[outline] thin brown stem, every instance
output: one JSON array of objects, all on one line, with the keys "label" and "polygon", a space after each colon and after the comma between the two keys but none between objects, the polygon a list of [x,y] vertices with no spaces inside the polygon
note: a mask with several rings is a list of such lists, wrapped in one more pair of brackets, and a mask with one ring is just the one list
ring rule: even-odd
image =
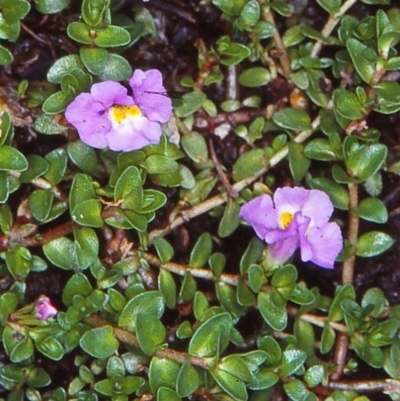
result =
[{"label": "thin brown stem", "polygon": [[277,29],[275,21],[270,7],[262,7],[262,18],[271,25],[275,28],[275,32],[273,36],[275,44],[275,47],[278,53],[279,60],[282,68],[283,74],[285,78],[289,80],[292,73],[291,64],[289,56],[286,48],[281,37],[278,29]]},{"label": "thin brown stem", "polygon": [[229,181],[221,166],[217,157],[212,139],[210,137],[209,142],[209,146],[211,158],[212,160],[218,175],[224,187],[226,192],[228,193],[230,197],[236,198],[238,195],[238,191],[235,190],[229,182]]},{"label": "thin brown stem", "polygon": [[351,245],[353,249],[350,257],[343,263],[342,282],[343,284],[352,283],[354,275],[354,264],[356,258],[355,249],[357,243],[359,227],[359,218],[353,211],[358,205],[358,184],[348,184],[349,192],[349,220],[348,233],[347,238]]},{"label": "thin brown stem", "polygon": [[349,344],[349,336],[343,333],[339,333],[337,337],[335,347],[334,356],[333,360],[337,365],[336,371],[330,376],[331,380],[339,380],[342,376],[345,368],[347,357],[347,352]]}]

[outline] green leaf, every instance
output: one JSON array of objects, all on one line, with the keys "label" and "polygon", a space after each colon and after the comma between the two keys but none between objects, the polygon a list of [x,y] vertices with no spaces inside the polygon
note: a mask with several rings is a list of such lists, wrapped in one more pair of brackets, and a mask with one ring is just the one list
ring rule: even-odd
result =
[{"label": "green leaf", "polygon": [[133,72],[131,67],[128,61],[123,57],[117,54],[110,53],[106,62],[104,62],[102,71],[97,74],[101,81],[122,81],[127,80],[131,77]]},{"label": "green leaf", "polygon": [[16,149],[10,146],[0,146],[0,171],[25,171],[28,167],[28,162],[24,155]]},{"label": "green leaf", "polygon": [[30,338],[26,337],[25,336],[22,340],[18,341],[18,342],[12,350],[9,355],[12,362],[17,363],[21,362],[33,356],[34,350],[33,342]]},{"label": "green leaf", "polygon": [[34,154],[32,154],[27,156],[28,165],[28,169],[21,173],[20,179],[21,183],[27,183],[43,174],[47,172],[49,168],[48,162],[43,158]]},{"label": "green leaf", "polygon": [[64,288],[62,295],[62,300],[64,304],[68,307],[72,305],[73,298],[75,295],[79,295],[85,298],[89,296],[93,291],[93,289],[88,279],[84,274],[80,273],[76,273],[70,278]]},{"label": "green leaf", "polygon": [[286,377],[290,376],[296,372],[303,364],[307,358],[307,354],[303,351],[296,349],[288,349],[283,352],[281,370],[282,375],[286,376]]},{"label": "green leaf", "polygon": [[54,196],[52,190],[47,190],[37,189],[31,193],[28,199],[28,205],[33,217],[40,222],[44,222],[48,217],[50,213],[53,202]]},{"label": "green leaf", "polygon": [[141,165],[146,169],[149,174],[153,174],[166,173],[174,172],[178,170],[179,166],[177,162],[165,156],[161,155],[152,155],[145,160]]},{"label": "green leaf", "polygon": [[94,43],[96,46],[108,48],[109,47],[117,47],[125,45],[129,43],[131,39],[129,32],[125,29],[119,26],[109,25],[104,29],[96,32],[96,35],[94,39]]},{"label": "green leaf", "polygon": [[52,83],[56,83],[60,84],[64,76],[71,73],[74,69],[82,69],[83,65],[78,55],[67,55],[56,60],[55,62],[49,70],[47,74],[47,80]]},{"label": "green leaf", "polygon": [[225,238],[232,234],[236,229],[239,225],[240,222],[239,215],[240,206],[238,205],[236,201],[231,198],[229,198],[225,207],[223,215],[218,228],[218,234],[221,238]]},{"label": "green leaf", "polygon": [[334,91],[333,97],[335,109],[335,112],[339,114],[343,118],[352,120],[356,120],[361,118],[367,113],[363,106],[358,97],[355,93],[342,89],[338,89]]},{"label": "green leaf", "polygon": [[328,195],[334,206],[336,208],[343,210],[348,210],[349,206],[349,196],[348,192],[345,187],[328,178],[322,177],[318,177],[310,180],[309,183],[310,187],[314,189],[318,189],[324,191]]},{"label": "green leaf", "polygon": [[304,154],[304,150],[303,145],[297,143],[292,140],[289,144],[289,164],[291,173],[294,179],[298,181],[302,180],[307,173],[310,166],[311,162]]},{"label": "green leaf", "polygon": [[160,387],[157,393],[157,401],[182,401],[181,399],[174,390],[166,387]]},{"label": "green leaf", "polygon": [[8,24],[13,24],[18,22],[26,16],[30,10],[30,5],[27,1],[21,0],[2,0],[1,5],[2,13],[4,18]]},{"label": "green leaf", "polygon": [[182,97],[183,104],[177,107],[175,110],[176,115],[181,118],[183,117],[187,117],[192,114],[199,110],[206,99],[207,98],[205,94],[201,92],[195,91],[196,92],[185,93]]},{"label": "green leaf", "polygon": [[153,356],[150,363],[148,376],[149,378],[149,383],[152,394],[157,394],[158,390],[162,387],[166,387],[171,389],[175,389],[179,373],[181,367],[179,363],[170,359],[164,358],[160,358]]},{"label": "green leaf", "polygon": [[322,354],[326,354],[331,351],[335,343],[336,334],[335,333],[334,329],[330,326],[329,322],[325,322],[321,337],[320,351]]},{"label": "green leaf", "polygon": [[101,327],[92,329],[84,333],[79,343],[82,349],[87,353],[93,357],[101,359],[107,358],[114,354],[117,349],[119,345],[119,341],[115,338],[113,333],[114,331],[113,327],[109,325],[106,325]]},{"label": "green leaf", "polygon": [[228,394],[238,401],[245,401],[248,399],[248,395],[246,389],[245,383],[237,378],[231,374],[222,370],[210,370],[209,372],[220,387]]},{"label": "green leaf", "polygon": [[193,300],[194,297],[197,289],[197,284],[195,280],[189,271],[185,271],[184,277],[183,280],[179,294],[179,297],[184,301]]},{"label": "green leaf", "polygon": [[212,317],[203,323],[195,332],[190,342],[188,351],[190,355],[206,358],[207,357],[212,357],[216,356],[217,352],[222,352],[227,346],[229,342],[229,336],[232,326],[232,319],[229,313],[222,313]]},{"label": "green leaf", "polygon": [[209,233],[205,232],[198,239],[192,250],[190,257],[189,266],[196,268],[200,268],[205,266],[211,254],[212,248],[212,242],[211,237]]},{"label": "green leaf", "polygon": [[248,271],[248,276],[250,288],[251,288],[253,292],[258,293],[263,285],[267,282],[264,271],[259,265],[255,264],[252,265],[251,265]]},{"label": "green leaf", "polygon": [[254,26],[258,22],[260,18],[260,6],[256,0],[250,0],[243,8],[239,17],[235,22],[235,25],[241,30]]},{"label": "green leaf", "polygon": [[394,242],[393,238],[389,235],[385,233],[378,231],[371,231],[366,233],[359,237],[357,242],[356,251],[357,256],[366,257],[371,257],[376,256],[384,252],[392,246]]},{"label": "green leaf", "polygon": [[314,395],[310,400],[308,397],[309,392],[307,390],[304,384],[300,380],[296,379],[293,380],[288,382],[283,385],[285,393],[289,396],[290,400],[295,401],[316,401],[316,396]]},{"label": "green leaf", "polygon": [[329,309],[328,318],[331,321],[339,321],[343,319],[343,312],[341,306],[342,300],[348,299],[354,301],[356,296],[355,291],[353,286],[349,284],[345,284],[337,289],[334,299]]},{"label": "green leaf", "polygon": [[267,69],[262,67],[254,67],[246,70],[241,73],[239,77],[239,82],[242,86],[249,87],[259,87],[265,85],[272,80],[271,72]]},{"label": "green leaf", "polygon": [[309,142],[306,146],[304,150],[304,155],[309,158],[312,159],[326,161],[334,161],[338,159],[338,157],[335,151],[328,140],[323,138],[318,138]]},{"label": "green leaf", "polygon": [[216,291],[217,297],[223,309],[232,314],[235,321],[239,319],[243,312],[244,308],[238,302],[236,296],[236,291],[233,287],[228,284],[222,282],[216,283]]},{"label": "green leaf", "polygon": [[317,3],[326,11],[330,14],[334,14],[339,11],[342,1],[340,0],[317,0]]},{"label": "green leaf", "polygon": [[160,318],[164,312],[164,302],[161,293],[158,291],[150,291],[141,293],[132,298],[125,306],[120,316],[119,320],[118,325],[130,331],[135,332],[136,328],[136,318],[139,313],[147,314],[151,314],[159,318]]},{"label": "green leaf", "polygon": [[99,244],[97,236],[95,231],[88,227],[84,227],[80,228],[73,228],[74,239],[75,238],[74,246],[76,257],[76,261],[78,266],[81,270],[85,269],[91,265],[96,259],[99,251]]},{"label": "green leaf", "polygon": [[274,113],[272,118],[275,123],[276,124],[281,127],[284,128],[297,131],[309,130],[312,129],[311,122],[310,118],[307,112],[301,109],[286,108]]},{"label": "green leaf", "polygon": [[376,198],[367,198],[362,200],[359,205],[352,211],[360,217],[368,221],[372,221],[373,222],[382,224],[387,222],[388,218],[388,213],[385,204],[380,200]]},{"label": "green leaf", "polygon": [[73,269],[76,265],[74,246],[73,242],[68,238],[64,237],[60,237],[48,243],[43,246],[43,251],[44,253],[51,263],[65,270],[69,270]]},{"label": "green leaf", "polygon": [[231,42],[229,36],[222,36],[216,43],[216,47],[217,51],[220,55],[220,63],[227,66],[231,66],[239,64],[243,60],[251,55],[251,50],[246,46],[242,44],[238,43]]},{"label": "green leaf", "polygon": [[76,207],[80,205],[84,202],[88,200],[96,200],[96,194],[93,185],[90,179],[87,175],[81,174],[77,174],[74,178],[71,188],[69,196],[69,200],[70,210],[73,211]]},{"label": "green leaf", "polygon": [[173,258],[174,254],[174,250],[170,243],[168,241],[161,237],[155,237],[153,241],[156,249],[157,254],[163,264],[167,263]]},{"label": "green leaf", "polygon": [[42,107],[44,112],[48,114],[57,114],[61,113],[65,110],[72,99],[71,97],[60,91],[53,94],[49,97],[47,98]]},{"label": "green leaf", "polygon": [[77,205],[73,210],[71,216],[72,220],[82,226],[85,226],[97,228],[103,227],[104,223],[101,215],[102,211],[102,205],[100,201],[93,199],[89,199]]},{"label": "green leaf", "polygon": [[89,174],[89,175],[93,174],[96,170],[98,163],[97,157],[95,151],[90,147],[81,141],[79,140],[73,142],[69,142],[67,146],[67,151],[69,156],[73,163],[85,173]]},{"label": "green leaf", "polygon": [[156,348],[165,342],[166,338],[166,330],[162,323],[160,322],[158,317],[152,314],[138,313],[136,319],[136,333],[140,348],[145,355],[149,356],[153,355]]},{"label": "green leaf", "polygon": [[242,306],[250,306],[254,304],[256,300],[254,293],[251,291],[243,279],[244,278],[240,278],[238,282],[238,284],[236,292],[236,296],[238,304]]},{"label": "green leaf", "polygon": [[269,161],[263,149],[252,149],[240,155],[238,159],[235,163],[233,167],[233,179],[236,181],[240,181],[249,177],[258,172],[269,165]]},{"label": "green leaf", "polygon": [[11,143],[14,133],[14,128],[10,114],[8,112],[4,111],[2,115],[0,117],[0,146],[3,146],[6,142],[6,144]]},{"label": "green leaf", "polygon": [[72,0],[34,0],[38,11],[44,14],[54,14],[58,13],[69,6],[71,1]]},{"label": "green leaf", "polygon": [[177,297],[177,287],[173,277],[171,273],[165,269],[161,269],[158,278],[158,286],[161,293],[164,299],[166,306],[171,309],[175,308]]},{"label": "green leaf", "polygon": [[92,48],[88,47],[82,47],[80,50],[80,55],[82,62],[89,72],[94,75],[100,75],[104,70],[109,59],[109,55],[106,49],[99,48],[95,47]]},{"label": "green leaf", "polygon": [[369,288],[363,297],[361,305],[364,309],[372,305],[374,307],[370,314],[373,318],[379,318],[385,307],[387,307],[388,303],[381,289],[377,288]]},{"label": "green leaf", "polygon": [[271,293],[262,291],[258,295],[258,306],[261,313],[264,319],[274,330],[281,331],[285,329],[287,324],[287,316],[286,305],[279,307],[275,305],[271,300]]},{"label": "green leaf", "polygon": [[199,375],[197,371],[190,363],[190,359],[186,358],[180,369],[177,379],[176,384],[176,392],[179,397],[187,397],[195,391],[199,387],[200,383],[200,379]]},{"label": "green leaf", "polygon": [[367,55],[367,51],[369,48],[356,39],[352,38],[346,41],[346,46],[352,60],[355,68],[360,76],[366,83],[370,83],[375,72],[375,62],[371,61]]},{"label": "green leaf", "polygon": [[346,162],[347,169],[354,177],[358,177],[360,180],[365,181],[376,173],[382,166],[386,159],[387,153],[387,147],[382,144],[371,144],[369,145],[362,145],[352,150]]},{"label": "green leaf", "polygon": [[208,159],[208,151],[206,142],[203,136],[196,132],[192,132],[188,134],[181,137],[181,145],[183,149],[190,158],[196,163],[205,163]]},{"label": "green leaf", "polygon": [[1,66],[8,65],[12,63],[14,59],[12,54],[8,49],[3,46],[0,45],[0,64]]},{"label": "green leaf", "polygon": [[236,377],[240,380],[247,382],[251,381],[252,375],[246,362],[239,356],[233,355],[229,355],[231,356],[224,357],[220,362],[217,367],[219,369],[231,374]]},{"label": "green leaf", "polygon": [[263,242],[257,238],[252,238],[249,243],[249,244],[244,253],[240,261],[240,270],[241,274],[246,273],[252,265],[258,262],[264,250],[265,246]]},{"label": "green leaf", "polygon": [[64,350],[61,344],[55,337],[51,336],[48,337],[41,341],[36,342],[36,346],[39,351],[47,357],[51,359],[56,361],[61,360],[64,355]]},{"label": "green leaf", "polygon": [[80,43],[90,45],[93,43],[93,39],[91,30],[89,26],[84,23],[80,22],[72,22],[68,25],[67,32],[68,36],[72,39]]},{"label": "green leaf", "polygon": [[145,189],[143,192],[143,199],[142,208],[140,212],[141,213],[143,213],[147,214],[151,212],[155,211],[163,207],[167,201],[167,197],[161,192],[156,190],[150,189]]},{"label": "green leaf", "polygon": [[[279,380],[279,376],[275,373],[269,370],[261,368],[261,369],[253,374],[251,383],[249,384],[249,388],[253,390],[259,391],[262,390],[269,389],[275,385]],[[264,399],[262,397],[260,401]]]},{"label": "green leaf", "polygon": [[142,178],[139,169],[135,166],[130,166],[126,168],[120,176],[115,186],[114,193],[114,201],[123,200],[129,197],[128,203],[129,209],[137,210],[138,208],[140,211],[142,204],[143,200],[142,183]]},{"label": "green leaf", "polygon": [[92,27],[95,27],[101,23],[105,12],[110,5],[102,0],[83,0],[81,10],[82,17],[86,23]]},{"label": "green leaf", "polygon": [[67,167],[68,158],[67,153],[63,148],[57,148],[45,156],[46,161],[49,163],[49,168],[44,177],[46,179],[52,184],[55,185],[59,183],[64,177],[65,172]]}]

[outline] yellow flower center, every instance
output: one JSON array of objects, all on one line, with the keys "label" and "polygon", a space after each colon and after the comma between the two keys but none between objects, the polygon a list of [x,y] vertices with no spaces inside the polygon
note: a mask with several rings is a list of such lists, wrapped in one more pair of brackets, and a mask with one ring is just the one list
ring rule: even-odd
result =
[{"label": "yellow flower center", "polygon": [[136,106],[124,106],[116,105],[112,107],[111,106],[110,113],[111,117],[115,123],[119,123],[123,121],[128,117],[137,117],[141,116],[141,112],[139,108],[135,105]]},{"label": "yellow flower center", "polygon": [[288,212],[284,212],[280,215],[279,220],[281,225],[283,229],[287,229],[291,223],[293,219],[294,215],[292,213]]}]

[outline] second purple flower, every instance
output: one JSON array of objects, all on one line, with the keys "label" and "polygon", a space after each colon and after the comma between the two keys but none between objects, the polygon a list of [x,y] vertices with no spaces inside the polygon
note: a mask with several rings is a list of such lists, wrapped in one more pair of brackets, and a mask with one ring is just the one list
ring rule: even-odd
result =
[{"label": "second purple flower", "polygon": [[333,212],[333,206],[327,194],[318,190],[308,190],[298,187],[294,188],[284,187],[276,190],[273,198],[268,195],[262,195],[243,205],[240,211],[240,216],[252,225],[258,237],[270,245],[270,253],[273,259],[280,263],[286,262],[299,247],[301,252],[301,258],[303,262],[311,261],[321,267],[331,269],[342,248],[343,240],[340,228],[337,223],[328,222]]},{"label": "second purple flower", "polygon": [[133,92],[132,96],[128,95],[127,89],[119,83],[112,81],[101,82],[93,85],[90,93],[80,93],[68,107],[65,113],[66,118],[77,130],[81,140],[88,145],[97,148],[109,148],[115,151],[127,151],[139,149],[147,145],[159,143],[162,132],[160,124],[168,121],[172,112],[172,104],[170,98],[166,96],[160,71],[154,69],[145,72],[140,70],[135,71],[129,83]]}]

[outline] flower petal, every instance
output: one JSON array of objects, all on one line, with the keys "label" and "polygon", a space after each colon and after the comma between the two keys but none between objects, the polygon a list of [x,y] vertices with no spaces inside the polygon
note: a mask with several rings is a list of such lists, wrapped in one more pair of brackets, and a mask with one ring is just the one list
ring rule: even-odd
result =
[{"label": "flower petal", "polygon": [[127,95],[127,89],[119,83],[112,81],[105,81],[98,83],[94,84],[91,89],[91,94],[94,100],[100,103],[107,109],[113,105],[134,105],[133,98]]},{"label": "flower petal", "polygon": [[317,227],[321,227],[325,225],[329,220],[333,212],[333,205],[329,197],[325,192],[318,190],[309,190],[308,198],[303,207],[302,211],[303,215],[311,218],[310,227],[316,226]]},{"label": "flower petal", "polygon": [[107,142],[105,134],[110,130],[111,126],[106,110],[102,104],[93,100],[92,94],[82,93],[76,97],[74,101],[67,107],[65,114],[66,118],[77,130],[81,140],[88,145],[97,148],[103,148],[107,147]]},{"label": "flower petal", "polygon": [[308,190],[300,187],[293,187],[295,188],[287,187],[277,189],[274,195],[274,203],[278,213],[278,216],[285,212],[289,212],[294,215],[296,212],[301,211],[304,205],[308,198]]},{"label": "flower petal", "polygon": [[278,228],[277,223],[277,217],[276,212],[274,208],[271,196],[265,194],[255,198],[246,204],[241,207],[240,211],[239,216],[251,224],[255,231],[257,235],[260,239],[265,240],[265,236],[269,230]]},{"label": "flower petal", "polygon": [[293,254],[299,246],[299,238],[296,236],[292,236],[279,241],[278,241],[271,245],[269,247],[268,253],[273,260],[277,263],[283,263],[287,261]]},{"label": "flower petal", "polygon": [[112,128],[108,134],[107,132],[107,138],[109,149],[116,151],[127,151],[139,149],[145,146],[158,143],[162,133],[159,123],[153,122],[142,116],[132,118],[128,118],[117,124],[113,124]]},{"label": "flower petal", "polygon": [[310,228],[307,236],[307,240],[312,250],[312,254],[311,261],[321,267],[331,269],[333,268],[335,260],[342,248],[343,244],[343,240],[341,230],[337,223],[332,222],[327,224],[323,227],[319,228],[314,227]]},{"label": "flower petal", "polygon": [[135,102],[139,107],[145,116],[150,120],[164,123],[168,121],[171,116],[172,110],[172,104],[171,100],[166,93],[166,91],[162,83],[162,76],[159,70],[154,69],[144,72],[136,69],[130,81],[130,85],[133,91],[133,97]]}]

